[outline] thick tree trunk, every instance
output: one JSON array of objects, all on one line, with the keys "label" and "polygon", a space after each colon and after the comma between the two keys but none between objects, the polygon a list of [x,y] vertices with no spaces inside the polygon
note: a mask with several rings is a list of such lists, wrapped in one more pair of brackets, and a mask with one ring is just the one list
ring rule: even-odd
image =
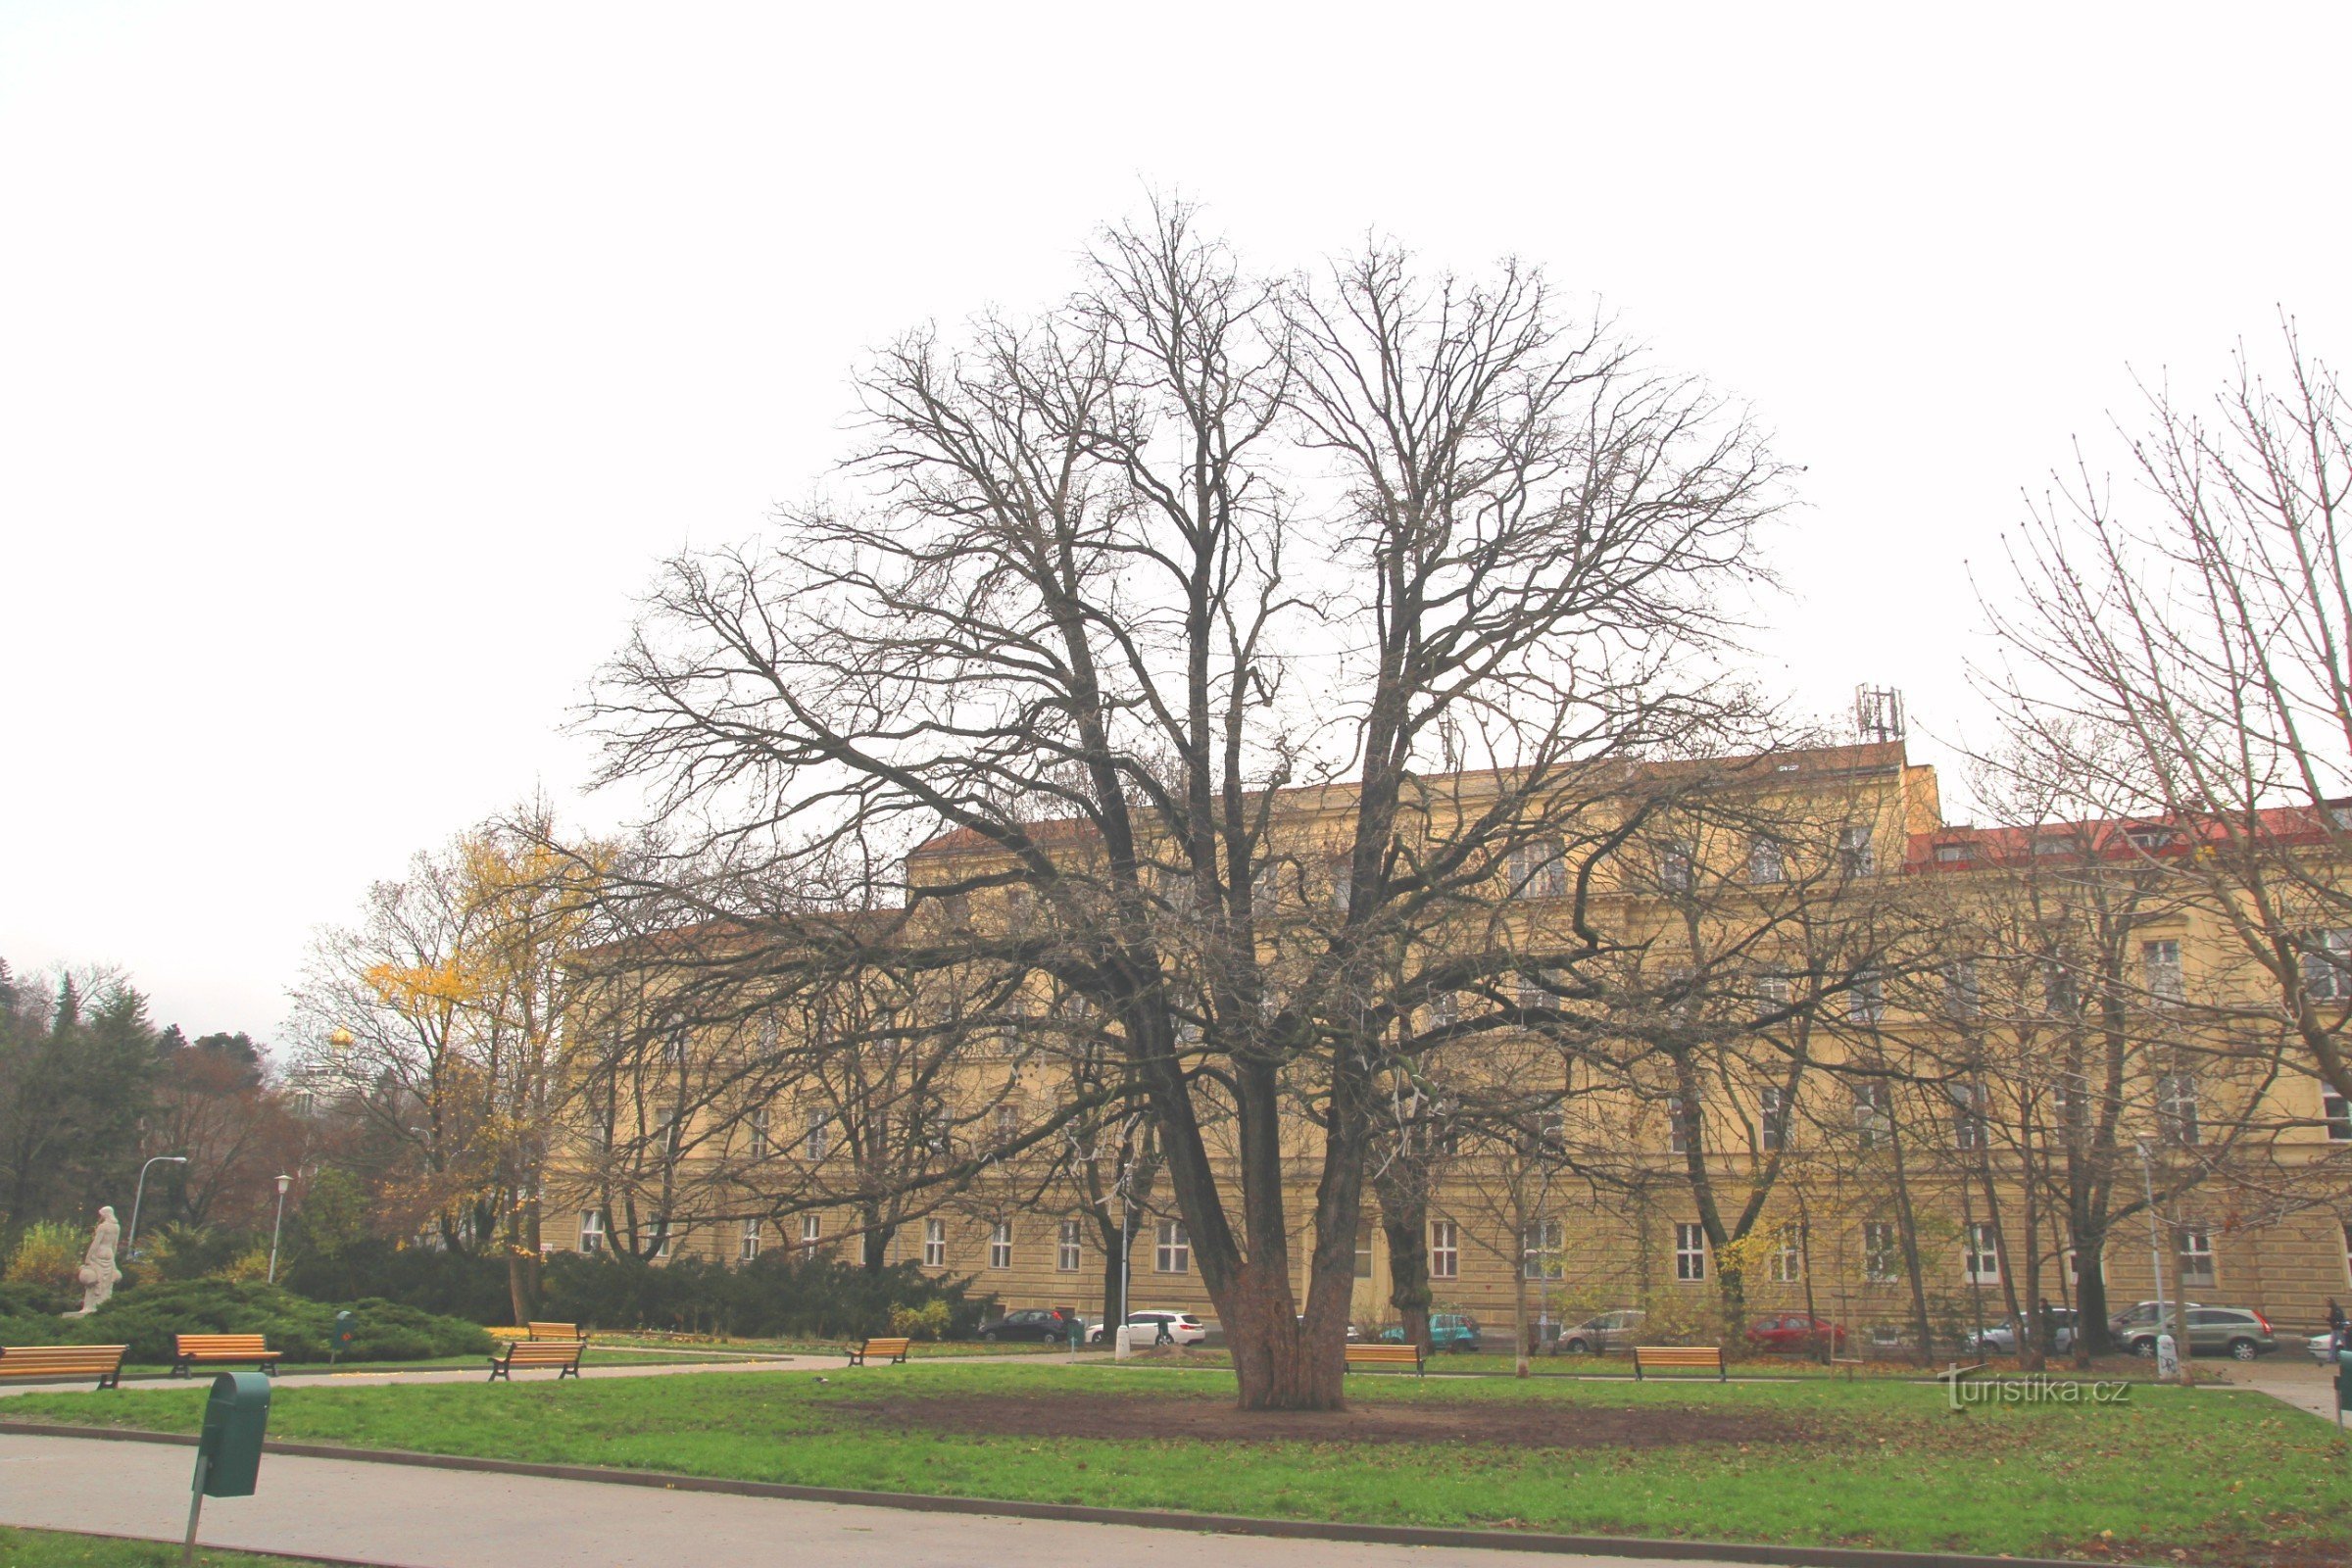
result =
[{"label": "thick tree trunk", "polygon": [[2078,1232],[2073,1242],[2079,1282],[2076,1291],[2075,1364],[2087,1369],[2093,1356],[2110,1353],[2112,1347],[2108,1326],[2109,1308],[2103,1270],[2103,1237],[2085,1237]]},{"label": "thick tree trunk", "polygon": [[1426,1356],[1433,1348],[1429,1325],[1433,1297],[1427,1249],[1428,1209],[1420,1182],[1409,1179],[1393,1185],[1383,1181],[1380,1193],[1383,1229],[1387,1240],[1392,1290],[1390,1302],[1398,1312],[1405,1341],[1418,1345]]},{"label": "thick tree trunk", "polygon": [[509,1284],[514,1326],[521,1327],[538,1314],[542,1266],[540,1220],[537,1199],[526,1196],[512,1208],[507,1243]]},{"label": "thick tree trunk", "polygon": [[861,1267],[867,1274],[880,1274],[887,1268],[891,1244],[895,1237],[896,1226],[887,1223],[880,1211],[870,1210],[865,1217],[866,1227],[861,1239]]},{"label": "thick tree trunk", "polygon": [[1339,1277],[1317,1277],[1310,1286],[1305,1324],[1298,1323],[1294,1293],[1287,1277],[1245,1262],[1216,1299],[1237,1375],[1240,1406],[1246,1410],[1310,1410],[1342,1408],[1348,1303],[1353,1277],[1351,1264]]},{"label": "thick tree trunk", "polygon": [[[1122,1320],[1128,1277],[1123,1248],[1131,1244],[1122,1239],[1122,1226],[1102,1219],[1101,1210],[1096,1210],[1103,1264],[1102,1321],[1106,1328],[1105,1345],[1113,1343],[1115,1330]],[[1229,1344],[1234,1334],[1231,1325],[1223,1325]]]}]

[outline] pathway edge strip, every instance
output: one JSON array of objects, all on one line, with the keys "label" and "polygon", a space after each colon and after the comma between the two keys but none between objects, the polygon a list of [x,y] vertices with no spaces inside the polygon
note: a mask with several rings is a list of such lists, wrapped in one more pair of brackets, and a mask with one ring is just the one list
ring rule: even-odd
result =
[{"label": "pathway edge strip", "polygon": [[[1498,1531],[1428,1526],[1386,1526],[856,1490],[580,1465],[560,1464],[268,1440],[263,1451],[286,1456],[394,1465],[914,1511],[997,1516],[1234,1535],[1423,1547],[1446,1547],[1637,1558],[1675,1558],[1774,1565],[1778,1568],[2083,1568],[2081,1560],[1863,1548]],[[147,1443],[193,1447],[196,1436],[135,1429],[0,1420],[0,1435]]]}]

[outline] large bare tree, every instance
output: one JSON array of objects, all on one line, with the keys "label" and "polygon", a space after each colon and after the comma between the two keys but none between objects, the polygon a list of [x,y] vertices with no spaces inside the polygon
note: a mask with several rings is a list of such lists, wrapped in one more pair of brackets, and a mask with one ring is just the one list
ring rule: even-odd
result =
[{"label": "large bare tree", "polygon": [[[1752,528],[1777,504],[1779,471],[1741,418],[1700,384],[1655,371],[1602,320],[1563,316],[1539,274],[1510,265],[1482,279],[1420,276],[1402,254],[1375,246],[1309,281],[1256,278],[1173,203],[1102,237],[1070,301],[1028,320],[980,319],[957,345],[926,329],[883,351],[861,377],[867,442],[847,494],[784,514],[770,546],[674,561],[597,699],[612,778],[650,781],[684,852],[740,868],[744,886],[828,887],[841,906],[899,912],[845,961],[959,978],[1014,1024],[1042,993],[1084,998],[1126,1057],[1125,1083],[1151,1113],[1160,1169],[1232,1346],[1245,1407],[1336,1407],[1363,1183],[1401,1053],[1442,1045],[1447,1031],[1398,1027],[1435,994],[1486,988],[1490,1015],[1522,1023],[1600,982],[1591,902],[1599,868],[1643,819],[1616,806],[1632,761],[1724,745],[1745,713],[1711,659],[1753,565]],[[746,894],[736,914],[787,935],[797,919]],[[1313,1147],[1285,1147],[1286,1112],[1302,1112],[1321,1136]],[[1533,1004],[1497,977],[1540,971],[1549,998]],[[1517,924],[1492,915],[1513,894],[1550,912]],[[1310,1172],[1314,1194],[1304,1227],[1288,1195]],[[1302,1318],[1293,1264],[1303,1237],[1307,1282]]]}]

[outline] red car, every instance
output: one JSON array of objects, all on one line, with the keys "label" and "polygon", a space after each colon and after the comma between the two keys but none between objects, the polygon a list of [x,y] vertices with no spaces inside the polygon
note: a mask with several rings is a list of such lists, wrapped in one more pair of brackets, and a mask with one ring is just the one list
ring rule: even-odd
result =
[{"label": "red car", "polygon": [[1827,1342],[1835,1351],[1843,1348],[1846,1330],[1829,1321],[1801,1313],[1786,1313],[1768,1316],[1751,1323],[1745,1334],[1746,1343],[1753,1349],[1775,1352],[1816,1351]]}]

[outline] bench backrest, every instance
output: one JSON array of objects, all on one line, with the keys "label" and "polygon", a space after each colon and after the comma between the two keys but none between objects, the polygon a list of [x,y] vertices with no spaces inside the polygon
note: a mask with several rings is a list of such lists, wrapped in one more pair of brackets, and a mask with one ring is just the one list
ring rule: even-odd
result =
[{"label": "bench backrest", "polygon": [[870,1355],[888,1355],[895,1356],[905,1352],[908,1348],[909,1341],[906,1337],[894,1338],[869,1338],[863,1344],[863,1353]]},{"label": "bench backrest", "polygon": [[1634,1355],[1644,1363],[1662,1366],[1699,1366],[1716,1367],[1722,1365],[1723,1353],[1719,1347],[1635,1347]]},{"label": "bench backrest", "polygon": [[527,1337],[532,1340],[575,1340],[583,1338],[576,1323],[544,1321],[530,1321],[527,1326]]},{"label": "bench backrest", "polygon": [[228,1356],[269,1353],[265,1336],[260,1334],[174,1334],[174,1353],[184,1355],[223,1355]]},{"label": "bench backrest", "polygon": [[513,1342],[505,1359],[511,1364],[545,1364],[569,1363],[580,1355],[586,1342],[579,1340],[542,1339]]},{"label": "bench backrest", "polygon": [[39,1372],[110,1371],[121,1366],[127,1349],[125,1345],[106,1346],[83,1346],[0,1348],[0,1375],[24,1375]]},{"label": "bench backrest", "polygon": [[1351,1362],[1386,1363],[1417,1363],[1421,1357],[1418,1345],[1370,1344],[1346,1346],[1347,1359]]}]

